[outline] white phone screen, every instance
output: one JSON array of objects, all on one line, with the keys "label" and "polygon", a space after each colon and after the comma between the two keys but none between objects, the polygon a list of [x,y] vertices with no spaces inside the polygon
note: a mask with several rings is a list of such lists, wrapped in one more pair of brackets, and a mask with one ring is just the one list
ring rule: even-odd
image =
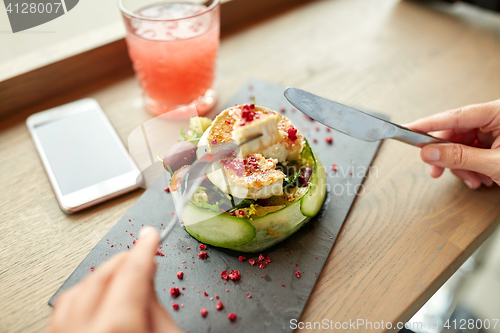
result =
[{"label": "white phone screen", "polygon": [[99,113],[97,109],[89,109],[77,113],[67,114],[62,117],[35,126],[39,139],[54,175],[60,188],[63,196],[132,171],[133,167],[126,153],[110,132]]}]

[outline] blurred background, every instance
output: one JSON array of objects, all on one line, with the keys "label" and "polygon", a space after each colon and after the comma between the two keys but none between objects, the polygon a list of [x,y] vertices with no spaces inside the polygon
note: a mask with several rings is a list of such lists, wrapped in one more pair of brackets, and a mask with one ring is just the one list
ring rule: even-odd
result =
[{"label": "blurred background", "polygon": [[[448,320],[460,322],[462,320],[485,320],[494,318],[498,319],[500,315],[500,228],[497,228],[496,232],[477,250],[412,318],[410,322],[438,322],[443,324]],[[489,329],[467,329],[456,330],[446,328],[442,325],[437,329],[420,329],[413,327],[410,331],[431,333],[446,332],[500,332],[500,323],[493,327],[494,321]]]}]

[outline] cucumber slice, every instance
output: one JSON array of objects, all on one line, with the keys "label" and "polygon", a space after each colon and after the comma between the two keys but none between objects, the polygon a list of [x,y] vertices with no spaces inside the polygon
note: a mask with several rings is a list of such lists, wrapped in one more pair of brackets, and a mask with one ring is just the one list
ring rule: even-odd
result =
[{"label": "cucumber slice", "polygon": [[200,241],[207,244],[230,249],[242,252],[258,252],[280,242],[293,234],[309,221],[310,217],[304,216],[301,212],[301,203],[300,200],[291,205],[278,211],[268,214],[263,217],[254,219],[242,218],[235,217],[225,214],[217,214],[208,210],[202,209],[190,204],[185,209],[183,216],[184,226],[187,232]]},{"label": "cucumber slice", "polygon": [[326,196],[326,176],[325,169],[314,151],[309,145],[306,140],[306,146],[311,152],[315,163],[315,167],[310,179],[309,183],[310,183],[308,192],[304,196],[301,200],[301,212],[306,216],[313,217],[318,214],[325,200]]},{"label": "cucumber slice", "polygon": [[186,207],[183,213],[183,220],[186,231],[195,238],[204,243],[241,252],[258,252],[270,247],[284,240],[296,232],[320,211],[326,197],[326,177],[324,168],[313,150],[306,142],[306,146],[315,163],[315,168],[311,177],[309,189],[303,197],[292,204],[262,217],[253,219],[233,217],[227,214],[219,214],[209,210],[200,208],[190,203]]},{"label": "cucumber slice", "polygon": [[296,232],[312,218],[305,216],[301,213],[300,200],[280,210],[250,221],[256,230],[256,236],[252,242],[239,247],[237,250],[243,252],[257,252],[270,247],[284,240]]},{"label": "cucumber slice", "polygon": [[190,203],[185,208],[183,214],[183,221],[186,231],[201,242],[216,246],[223,247],[231,249],[235,249],[245,244],[252,242],[256,235],[255,227],[248,223],[249,219],[239,218],[224,214],[220,214],[204,209],[197,207]]}]

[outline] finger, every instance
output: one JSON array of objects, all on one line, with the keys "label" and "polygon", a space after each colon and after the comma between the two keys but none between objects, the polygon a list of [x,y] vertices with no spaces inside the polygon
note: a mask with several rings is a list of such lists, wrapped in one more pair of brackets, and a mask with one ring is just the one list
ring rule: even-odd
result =
[{"label": "finger", "polygon": [[461,137],[467,133],[472,133],[475,137],[475,130],[467,129],[451,129],[447,130],[439,131],[433,133],[433,136],[443,139],[447,140],[451,140],[452,138],[456,137],[460,138]]},{"label": "finger", "polygon": [[150,307],[149,311],[150,317],[150,327],[152,328],[152,332],[156,332],[160,333],[164,332],[181,333],[175,322],[166,310],[162,306],[159,302],[152,281],[151,288],[152,293],[149,300]]},{"label": "finger", "polygon": [[160,305],[156,299],[151,303],[150,313],[151,315],[151,322],[152,332],[157,333],[166,332],[170,332],[175,333],[180,331],[175,322],[164,308]]},{"label": "finger", "polygon": [[481,173],[495,179],[500,172],[500,150],[496,150],[475,148],[459,144],[431,144],[421,148],[421,157],[424,162],[444,168],[455,169],[459,169],[473,171]]},{"label": "finger", "polygon": [[[54,305],[54,311],[51,318],[50,328],[49,331],[54,332],[63,332],[71,329],[72,326],[80,324],[80,321],[75,320],[80,318],[74,316],[75,312],[73,311],[78,299],[78,295],[76,287],[72,287],[64,292],[58,296]],[[83,318],[83,320],[87,320],[87,318]]]},{"label": "finger", "polygon": [[109,291],[110,295],[115,296],[113,299],[118,303],[127,302],[131,302],[138,306],[144,306],[151,291],[155,272],[156,268],[156,264],[154,260],[159,243],[159,236],[157,230],[151,227],[144,227],[140,232],[138,240],[129,255],[127,259],[120,268],[117,273],[118,278],[114,279]]},{"label": "finger", "polygon": [[430,165],[431,169],[430,173],[432,178],[439,178],[443,173],[445,169],[443,168],[432,165]]},{"label": "finger", "polygon": [[440,113],[420,119],[408,125],[410,127],[415,130],[427,133],[429,132],[453,129],[469,129],[486,127],[487,130],[489,126],[496,118],[500,118],[498,114],[500,111],[499,101],[487,103],[472,105]]},{"label": "finger", "polygon": [[491,187],[494,183],[494,181],[489,177],[485,175],[478,173],[478,175],[481,180],[482,184],[486,186],[487,187]]},{"label": "finger", "polygon": [[456,170],[451,170],[451,171],[455,176],[464,181],[465,184],[471,189],[476,189],[480,187],[482,182],[478,174],[474,172],[465,170],[461,170],[455,169]]},{"label": "finger", "polygon": [[126,259],[129,254],[128,252],[121,252],[114,256],[108,261],[104,263],[92,273],[87,275],[84,279],[78,286],[79,299],[77,307],[78,312],[90,315],[97,310],[105,294],[105,291],[108,287],[118,267],[120,267]]},{"label": "finger", "polygon": [[494,141],[491,147],[491,149],[495,150],[499,148],[500,148],[500,134]]}]

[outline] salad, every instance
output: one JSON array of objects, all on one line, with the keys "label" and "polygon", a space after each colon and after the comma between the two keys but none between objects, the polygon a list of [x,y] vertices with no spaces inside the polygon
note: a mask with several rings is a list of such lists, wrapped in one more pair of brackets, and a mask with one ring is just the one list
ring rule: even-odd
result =
[{"label": "salad", "polygon": [[182,216],[184,229],[192,236],[203,243],[243,252],[258,252],[282,241],[296,232],[320,211],[326,196],[326,177],[324,168],[305,138],[289,119],[281,114],[264,107],[251,104],[235,105],[223,111],[213,120],[202,117],[194,117],[190,119],[190,128],[187,132],[181,128],[181,137],[178,143],[170,148],[163,160],[164,167],[171,173],[170,191],[175,195],[183,176],[188,172],[190,164],[204,155],[213,153],[223,144],[233,141],[241,145],[239,149],[214,162],[207,172],[206,177],[184,210]]}]

